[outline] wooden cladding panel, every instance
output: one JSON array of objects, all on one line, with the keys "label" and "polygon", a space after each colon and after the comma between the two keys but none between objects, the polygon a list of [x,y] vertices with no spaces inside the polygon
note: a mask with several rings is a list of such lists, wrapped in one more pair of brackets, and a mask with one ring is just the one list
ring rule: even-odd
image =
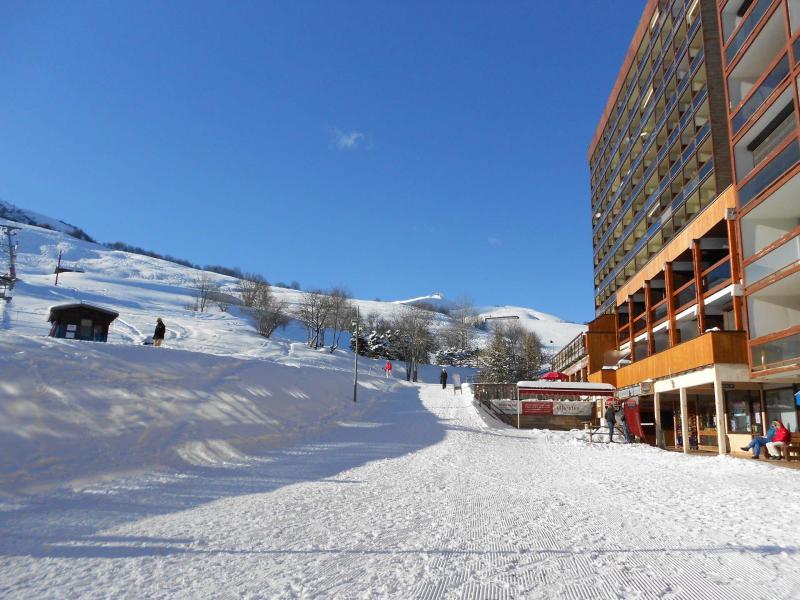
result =
[{"label": "wooden cladding panel", "polygon": [[594,333],[590,332],[586,334],[586,348],[588,359],[588,368],[590,373],[601,369],[606,364],[605,359],[609,353],[616,350],[616,337],[615,333]]},{"label": "wooden cladding panel", "polygon": [[745,333],[737,331],[710,332],[652,356],[635,362],[616,371],[616,387],[624,387],[640,383],[645,380],[662,378],[717,363],[747,364],[747,346]]}]

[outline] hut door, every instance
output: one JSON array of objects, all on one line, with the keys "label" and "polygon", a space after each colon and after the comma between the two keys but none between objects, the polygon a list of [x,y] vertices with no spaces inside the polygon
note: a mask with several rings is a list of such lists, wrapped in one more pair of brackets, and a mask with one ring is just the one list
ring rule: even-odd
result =
[{"label": "hut door", "polygon": [[80,339],[85,340],[92,340],[92,321],[89,319],[81,319],[80,324]]}]

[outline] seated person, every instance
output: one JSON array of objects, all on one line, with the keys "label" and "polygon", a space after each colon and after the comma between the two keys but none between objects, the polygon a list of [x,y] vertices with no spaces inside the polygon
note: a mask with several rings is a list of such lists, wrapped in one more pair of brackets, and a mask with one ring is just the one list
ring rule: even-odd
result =
[{"label": "seated person", "polygon": [[781,454],[779,448],[787,445],[790,441],[790,433],[780,420],[776,420],[772,422],[776,430],[775,434],[772,440],[766,444],[771,459],[781,459]]},{"label": "seated person", "polygon": [[762,447],[773,441],[776,431],[776,426],[771,426],[765,436],[754,437],[748,446],[740,448],[744,451],[748,451],[752,449],[753,453],[753,459],[759,459],[761,450]]}]

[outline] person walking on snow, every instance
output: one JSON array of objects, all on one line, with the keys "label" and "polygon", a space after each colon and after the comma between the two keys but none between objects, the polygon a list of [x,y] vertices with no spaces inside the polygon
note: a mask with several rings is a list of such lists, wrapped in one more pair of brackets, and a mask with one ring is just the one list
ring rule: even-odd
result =
[{"label": "person walking on snow", "polygon": [[442,389],[446,389],[447,384],[448,376],[446,369],[443,368],[440,375],[440,382],[442,386]]},{"label": "person walking on snow", "polygon": [[387,360],[384,370],[385,370],[385,377],[387,378],[391,377],[392,369],[393,369],[391,361]]},{"label": "person walking on snow", "polygon": [[161,318],[157,318],[157,322],[153,336],[153,345],[158,348],[164,340],[166,328]]},{"label": "person walking on snow", "polygon": [[609,443],[613,442],[613,438],[614,428],[616,421],[616,414],[614,410],[613,405],[609,403],[606,408],[605,414],[605,418],[609,429]]}]

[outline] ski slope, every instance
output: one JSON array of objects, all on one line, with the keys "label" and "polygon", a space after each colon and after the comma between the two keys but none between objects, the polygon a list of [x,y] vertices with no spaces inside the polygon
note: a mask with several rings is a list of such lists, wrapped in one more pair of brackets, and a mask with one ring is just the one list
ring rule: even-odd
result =
[{"label": "ski slope", "polygon": [[[240,358],[274,358],[287,355],[292,343],[304,340],[305,331],[295,323],[267,340],[257,334],[248,316],[234,305],[227,313],[213,307],[206,313],[193,312],[193,283],[203,272],[170,262],[127,252],[111,250],[100,245],[76,239],[62,232],[0,219],[0,224],[18,224],[18,281],[13,301],[7,305],[0,303],[0,330],[33,336],[46,336],[50,328],[46,320],[50,306],[82,300],[120,312],[109,333],[109,342],[113,344],[140,344],[153,332],[156,318],[161,317],[167,325],[165,345],[172,348]],[[527,309],[514,309],[531,317],[520,321],[538,334],[551,349],[560,347],[586,327]],[[371,313],[388,320],[404,309],[403,303],[357,300],[363,317]],[[234,278],[213,273],[206,274],[232,296],[237,293],[238,281]],[[292,306],[300,301],[302,292],[281,288],[273,288],[275,295]],[[66,266],[83,272],[62,273],[56,287],[54,272],[60,250]],[[446,315],[434,313],[433,328],[445,327],[450,321]],[[481,331],[476,338],[482,344],[488,335]],[[344,334],[340,346],[346,348],[349,338]],[[6,266],[0,262],[0,271]]]},{"label": "ski slope", "polygon": [[796,471],[725,457],[684,456],[647,447],[583,443],[569,433],[516,430],[487,421],[476,410],[469,395],[457,396],[434,385],[421,385],[379,398],[364,412],[297,445],[272,449],[242,462],[121,478],[7,503],[0,511],[0,596],[5,598],[64,597],[101,598],[335,598],[592,599],[641,598],[759,600],[796,598],[800,583],[799,477]]}]

